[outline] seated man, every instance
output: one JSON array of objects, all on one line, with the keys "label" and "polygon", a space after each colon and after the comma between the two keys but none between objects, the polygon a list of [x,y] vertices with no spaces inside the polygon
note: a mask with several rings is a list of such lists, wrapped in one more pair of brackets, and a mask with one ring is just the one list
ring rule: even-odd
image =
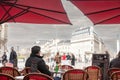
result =
[{"label": "seated man", "polygon": [[46,66],[45,62],[42,58],[42,56],[40,56],[40,52],[41,48],[39,46],[36,46],[32,47],[31,51],[31,55],[30,56],[27,60],[25,64],[25,67],[30,67],[32,72],[36,72],[40,71],[40,72],[48,75],[51,76],[51,73]]}]

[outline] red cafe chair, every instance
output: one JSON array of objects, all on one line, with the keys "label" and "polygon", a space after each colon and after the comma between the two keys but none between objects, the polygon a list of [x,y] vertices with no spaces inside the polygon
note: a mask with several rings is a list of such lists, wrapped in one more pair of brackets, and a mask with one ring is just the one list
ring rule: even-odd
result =
[{"label": "red cafe chair", "polygon": [[53,78],[45,74],[41,73],[32,73],[25,75],[25,76],[23,80],[53,80]]},{"label": "red cafe chair", "polygon": [[101,72],[101,68],[97,66],[91,65],[93,66],[89,66],[85,68],[85,70],[88,74],[89,76],[88,80],[101,80],[101,74],[102,76]]},{"label": "red cafe chair", "polygon": [[86,71],[79,69],[74,69],[66,71],[63,75],[63,80],[88,80],[88,73]]},{"label": "red cafe chair", "polygon": [[0,80],[15,80],[15,78],[7,74],[1,73],[0,74]]},{"label": "red cafe chair", "polygon": [[63,70],[67,70],[74,69],[72,66],[68,65],[61,65],[61,69]]},{"label": "red cafe chair", "polygon": [[4,67],[0,67],[0,73],[2,73],[10,75],[14,77],[16,76],[20,76],[20,72],[16,69],[12,67],[6,67],[8,66]]},{"label": "red cafe chair", "polygon": [[120,68],[112,68],[108,69],[108,73],[107,71],[108,75],[109,80],[112,74],[113,73],[117,71],[120,71]]},{"label": "red cafe chair", "polygon": [[111,75],[110,80],[120,80],[120,71],[115,71],[117,72],[113,72]]}]

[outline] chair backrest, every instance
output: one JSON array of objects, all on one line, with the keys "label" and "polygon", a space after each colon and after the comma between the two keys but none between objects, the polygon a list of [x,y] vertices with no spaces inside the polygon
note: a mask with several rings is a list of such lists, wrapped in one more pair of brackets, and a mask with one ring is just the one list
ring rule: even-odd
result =
[{"label": "chair backrest", "polygon": [[3,73],[8,74],[14,77],[16,76],[20,76],[20,72],[16,69],[12,67],[0,67],[0,73]]},{"label": "chair backrest", "polygon": [[87,80],[88,79],[88,75],[86,71],[79,69],[74,69],[66,71],[63,75],[63,80]]},{"label": "chair backrest", "polygon": [[0,80],[15,80],[15,78],[9,75],[2,73],[0,73]]},{"label": "chair backrest", "polygon": [[89,80],[98,80],[99,79],[100,80],[101,78],[101,74],[102,76],[101,72],[101,68],[97,66],[89,66],[85,68],[85,70],[88,74],[89,76]]},{"label": "chair backrest", "polygon": [[23,80],[52,80],[54,79],[49,76],[42,73],[29,73],[31,74],[27,74],[24,78]]},{"label": "chair backrest", "polygon": [[61,65],[61,69],[64,70],[69,70],[74,69],[72,66],[68,65]]},{"label": "chair backrest", "polygon": [[111,68],[109,69],[108,70],[108,77],[110,78],[112,74],[113,73],[117,71],[120,71],[120,68]]},{"label": "chair backrest", "polygon": [[112,73],[110,78],[112,78],[109,80],[120,80],[120,71],[117,71]]},{"label": "chair backrest", "polygon": [[31,71],[30,67],[26,67],[21,71],[19,72],[23,75],[27,75],[25,74],[31,73]]}]

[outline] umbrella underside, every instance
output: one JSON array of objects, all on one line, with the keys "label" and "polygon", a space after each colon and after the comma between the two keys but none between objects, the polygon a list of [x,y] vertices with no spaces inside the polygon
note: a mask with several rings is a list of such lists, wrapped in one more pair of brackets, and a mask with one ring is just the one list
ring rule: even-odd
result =
[{"label": "umbrella underside", "polygon": [[17,22],[32,23],[47,24],[70,24],[70,21],[69,21],[67,16],[62,5],[60,0],[51,0],[53,1],[48,0],[42,1],[44,0],[36,0],[36,2],[33,0],[1,0],[0,3],[1,1],[0,6],[0,13],[1,11],[0,20],[0,24],[4,23],[5,22]]}]

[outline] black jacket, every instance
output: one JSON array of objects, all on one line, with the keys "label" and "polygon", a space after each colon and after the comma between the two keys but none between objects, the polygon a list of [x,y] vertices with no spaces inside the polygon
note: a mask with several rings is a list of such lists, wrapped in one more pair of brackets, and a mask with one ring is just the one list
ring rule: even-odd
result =
[{"label": "black jacket", "polygon": [[117,58],[113,59],[110,63],[110,68],[116,67],[114,68],[120,68],[120,58]]},{"label": "black jacket", "polygon": [[35,56],[30,56],[27,60],[25,64],[25,67],[30,67],[32,72],[37,72],[38,69],[40,72],[48,75],[51,76],[51,73],[46,66],[45,62],[42,58],[41,56],[33,55]]}]

